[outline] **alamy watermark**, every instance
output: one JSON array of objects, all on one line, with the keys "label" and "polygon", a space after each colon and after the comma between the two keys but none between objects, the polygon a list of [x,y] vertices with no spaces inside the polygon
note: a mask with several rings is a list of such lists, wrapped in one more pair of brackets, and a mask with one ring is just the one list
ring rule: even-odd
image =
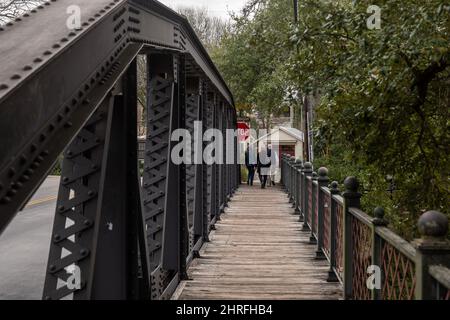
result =
[{"label": "alamy watermark", "polygon": [[366,281],[366,285],[369,290],[380,290],[381,288],[381,269],[379,266],[375,265],[370,265],[367,269],[367,273],[369,276]]},{"label": "alamy watermark", "polygon": [[367,28],[370,30],[380,30],[381,28],[381,9],[379,6],[375,5],[370,5],[367,9],[367,13],[371,15],[367,18]]},{"label": "alamy watermark", "polygon": [[66,25],[69,30],[77,30],[81,28],[81,8],[77,5],[72,5],[67,7],[66,12],[69,16],[66,21]]}]

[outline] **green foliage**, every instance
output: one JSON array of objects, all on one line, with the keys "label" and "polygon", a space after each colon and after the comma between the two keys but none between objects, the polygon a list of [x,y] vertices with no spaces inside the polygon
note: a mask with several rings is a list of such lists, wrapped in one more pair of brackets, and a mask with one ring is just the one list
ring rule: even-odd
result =
[{"label": "green foliage", "polygon": [[[376,205],[385,206],[393,227],[409,238],[414,236],[415,224],[419,215],[426,210],[434,209],[449,214],[450,182],[450,66],[450,3],[442,0],[367,0],[353,1],[305,0],[299,1],[299,24],[293,25],[292,0],[251,0],[240,17],[235,17],[234,28],[224,39],[214,57],[239,103],[246,106],[250,105],[264,117],[277,112],[295,91],[305,94],[318,91],[321,97],[314,124],[315,138],[316,168],[321,165],[328,166],[332,178],[342,183],[346,175],[358,176],[364,188],[363,206],[370,213]],[[381,7],[381,29],[369,30],[367,20],[371,14],[366,11],[371,4]],[[386,175],[393,175],[397,190],[390,199]]]},{"label": "green foliage", "polygon": [[234,23],[232,31],[224,39],[221,45],[221,49],[214,52],[213,57],[232,90],[236,100],[238,108],[245,107],[244,111],[248,113],[257,112],[263,123],[265,128],[270,128],[272,117],[280,114],[283,110],[287,91],[289,83],[285,74],[284,63],[290,54],[289,31],[289,25],[285,23],[286,12],[291,10],[290,3],[286,1],[255,1],[257,7],[247,6],[247,13],[252,12],[251,16],[245,15],[234,17]]},{"label": "green foliage", "polygon": [[[306,90],[319,87],[323,94],[316,124],[319,155],[334,159],[344,154],[349,164],[362,166],[357,177],[369,176],[372,192],[380,195],[378,199],[383,200],[382,192],[388,187],[383,181],[386,175],[394,175],[397,188],[392,216],[401,217],[402,225],[414,223],[421,212],[430,209],[437,209],[448,214],[450,154],[449,117],[449,24],[448,6],[445,11],[441,1],[399,1],[387,0],[376,3],[381,7],[382,21],[382,30],[369,30],[366,25],[367,14],[366,9],[372,1],[358,1],[356,5],[348,2],[337,3],[303,1],[304,21],[309,28],[298,28],[291,39],[306,46],[309,50],[300,50],[299,56],[292,59],[292,67],[306,71],[300,83]],[[330,147],[335,149],[339,154],[330,154]]]}]

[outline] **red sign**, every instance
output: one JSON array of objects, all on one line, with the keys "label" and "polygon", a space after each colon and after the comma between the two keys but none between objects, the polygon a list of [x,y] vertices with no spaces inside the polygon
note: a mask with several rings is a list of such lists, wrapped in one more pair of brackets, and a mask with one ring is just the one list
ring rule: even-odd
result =
[{"label": "red sign", "polygon": [[247,123],[243,122],[238,122],[238,133],[239,141],[245,141],[249,138],[250,134],[250,128]]}]

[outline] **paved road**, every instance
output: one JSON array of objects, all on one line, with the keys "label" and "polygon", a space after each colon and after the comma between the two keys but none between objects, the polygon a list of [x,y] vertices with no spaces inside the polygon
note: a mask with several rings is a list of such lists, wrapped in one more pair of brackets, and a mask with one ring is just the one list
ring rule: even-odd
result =
[{"label": "paved road", "polygon": [[58,189],[59,177],[48,177],[41,187],[30,201],[25,209],[19,213],[5,231],[0,237],[0,299],[41,299],[48,253],[56,202],[56,197]]}]

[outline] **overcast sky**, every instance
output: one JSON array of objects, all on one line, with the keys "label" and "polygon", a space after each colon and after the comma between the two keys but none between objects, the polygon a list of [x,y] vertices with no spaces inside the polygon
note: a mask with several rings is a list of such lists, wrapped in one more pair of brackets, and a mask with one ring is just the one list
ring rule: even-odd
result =
[{"label": "overcast sky", "polygon": [[228,17],[227,11],[238,11],[242,8],[246,1],[247,0],[158,0],[161,2],[170,7],[174,9],[180,6],[193,7],[206,7],[211,14],[224,18]]}]

